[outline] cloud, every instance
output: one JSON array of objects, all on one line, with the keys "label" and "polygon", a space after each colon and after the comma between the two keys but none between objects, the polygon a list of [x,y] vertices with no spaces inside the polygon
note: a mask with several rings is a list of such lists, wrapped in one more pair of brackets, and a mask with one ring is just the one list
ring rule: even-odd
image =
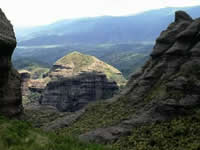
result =
[{"label": "cloud", "polygon": [[196,0],[153,0],[149,1],[145,0],[19,0],[15,1],[11,0],[6,0],[1,2],[1,7],[13,24],[19,26],[25,26],[38,25],[47,24],[61,19],[83,17],[87,16],[92,17],[92,16],[111,15],[117,16],[122,15],[133,14],[151,9],[162,8],[168,6],[183,6],[200,5],[200,1]]},{"label": "cloud", "polygon": [[198,0],[163,0],[164,5],[167,7],[172,6],[177,7],[192,6],[196,5],[200,5],[200,1]]}]

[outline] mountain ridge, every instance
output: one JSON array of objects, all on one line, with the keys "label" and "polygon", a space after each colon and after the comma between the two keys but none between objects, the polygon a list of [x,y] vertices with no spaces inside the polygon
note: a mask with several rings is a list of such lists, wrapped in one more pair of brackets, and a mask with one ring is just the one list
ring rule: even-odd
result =
[{"label": "mountain ridge", "polygon": [[[199,8],[200,6],[195,6],[193,7],[177,7],[179,8],[174,7],[164,8],[147,11],[133,15],[125,16],[105,16],[86,18],[74,19],[70,19],[56,22],[45,26],[40,29],[39,33],[35,32],[34,31],[32,40],[24,41],[19,42],[19,45],[29,45],[33,42],[32,44],[37,45],[45,45],[53,43],[61,44],[66,43],[86,43],[90,42],[95,43],[102,43],[109,42],[113,43],[117,42],[138,41],[153,41],[158,36],[160,31],[164,28],[166,28],[167,24],[173,20],[173,14],[176,10],[181,9],[187,11],[193,18],[198,17]],[[137,38],[133,36],[137,34]],[[44,40],[48,37],[48,41]],[[109,35],[112,33],[113,36]],[[100,30],[102,32],[97,32]],[[141,31],[143,31],[141,35]],[[104,37],[104,39],[100,37]],[[148,24],[148,26],[145,25]],[[106,36],[102,35],[108,35]],[[118,38],[115,37],[118,36]]]}]

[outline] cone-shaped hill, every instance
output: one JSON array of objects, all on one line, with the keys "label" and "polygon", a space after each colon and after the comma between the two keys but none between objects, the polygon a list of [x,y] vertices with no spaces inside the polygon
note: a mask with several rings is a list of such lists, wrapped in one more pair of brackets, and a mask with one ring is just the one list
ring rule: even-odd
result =
[{"label": "cone-shaped hill", "polygon": [[74,111],[78,110],[82,108],[90,102],[98,100],[111,98],[119,89],[119,86],[125,85],[126,81],[122,75],[120,71],[109,65],[92,56],[85,55],[78,52],[74,52],[60,59],[54,64],[52,68],[48,74],[48,77],[50,77],[50,81],[47,85],[41,98],[40,103],[44,105],[49,105],[57,107],[61,111]]},{"label": "cone-shaped hill", "polygon": [[63,57],[56,62],[51,70],[49,74],[49,76],[53,78],[62,77],[69,77],[74,76],[80,74],[84,72],[100,72],[104,74],[105,74],[109,81],[110,80],[114,81],[119,85],[117,86],[122,86],[126,84],[126,80],[123,76],[121,72],[117,69],[110,65],[109,65],[93,56],[85,55],[76,51],[73,52]]}]

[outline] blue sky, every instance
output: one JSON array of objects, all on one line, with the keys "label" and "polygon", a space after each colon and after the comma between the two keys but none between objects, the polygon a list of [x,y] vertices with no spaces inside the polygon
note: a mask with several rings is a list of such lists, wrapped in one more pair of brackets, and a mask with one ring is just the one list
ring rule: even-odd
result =
[{"label": "blue sky", "polygon": [[1,7],[6,14],[9,19],[16,26],[32,26],[48,24],[54,22],[58,20],[70,18],[90,17],[107,15],[118,16],[133,14],[141,12],[148,10],[161,8],[168,7],[180,7],[187,6],[200,5],[200,0],[15,0],[2,0]]}]

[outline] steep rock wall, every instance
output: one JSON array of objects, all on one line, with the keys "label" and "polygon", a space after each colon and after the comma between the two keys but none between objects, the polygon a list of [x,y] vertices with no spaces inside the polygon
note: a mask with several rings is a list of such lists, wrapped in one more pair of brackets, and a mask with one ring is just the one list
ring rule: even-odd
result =
[{"label": "steep rock wall", "polygon": [[136,110],[135,114],[129,119],[120,123],[120,124],[105,128],[100,128],[81,135],[80,138],[85,141],[93,141],[107,143],[105,142],[116,141],[121,136],[129,135],[134,127],[158,121],[163,121],[170,120],[178,116],[182,116],[190,113],[193,108],[200,108],[200,18],[193,20],[189,15],[182,11],[177,11],[175,15],[175,21],[169,25],[167,29],[162,32],[156,41],[151,57],[145,65],[135,74],[132,77],[128,83],[127,88],[123,95],[117,100],[124,99],[129,99],[130,103]]},{"label": "steep rock wall", "polygon": [[61,111],[73,111],[71,112],[78,110],[82,108],[90,102],[97,100],[99,100],[109,98],[113,96],[118,90],[118,86],[117,86],[116,82],[112,82],[107,80],[106,75],[105,75],[101,73],[97,73],[93,72],[94,73],[82,73],[82,74],[71,77],[65,78],[61,78],[57,80],[49,82],[46,87],[42,97],[40,103],[44,105],[51,105],[56,107]]},{"label": "steep rock wall", "polygon": [[16,46],[16,40],[12,25],[11,24],[4,14],[0,8],[0,58],[0,108],[0,114],[2,114],[8,116],[14,116],[19,114],[22,112],[21,95],[21,88],[20,90],[21,85],[20,81],[20,77],[16,70],[12,68],[11,57],[13,52]]}]

